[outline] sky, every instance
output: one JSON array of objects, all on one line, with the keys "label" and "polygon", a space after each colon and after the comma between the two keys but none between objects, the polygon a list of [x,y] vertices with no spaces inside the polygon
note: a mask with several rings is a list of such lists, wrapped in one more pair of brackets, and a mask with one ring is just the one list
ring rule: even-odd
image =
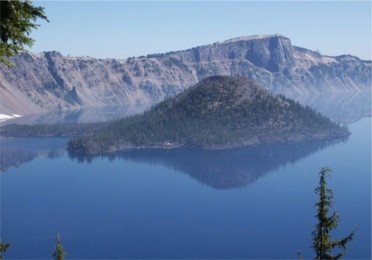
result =
[{"label": "sky", "polygon": [[365,1],[213,1],[148,1],[144,2],[136,1],[33,1],[34,5],[45,7],[45,12],[49,19],[49,23],[39,20],[40,27],[30,35],[35,39],[35,43],[29,50],[33,52],[39,52],[55,50],[60,52],[64,55],[79,56],[88,56],[98,58],[117,58],[124,59],[130,57],[181,50],[222,41],[240,36],[262,34],[281,34],[289,38],[294,45],[306,48],[333,56],[345,54],[351,54],[363,59],[371,60],[371,1]]}]

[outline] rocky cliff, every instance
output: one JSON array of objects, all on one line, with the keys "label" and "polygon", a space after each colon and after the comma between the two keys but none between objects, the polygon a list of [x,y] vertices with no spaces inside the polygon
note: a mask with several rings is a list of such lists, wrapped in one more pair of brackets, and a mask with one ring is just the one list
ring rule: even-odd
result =
[{"label": "rocky cliff", "polygon": [[66,57],[57,52],[47,52],[39,54],[27,53],[20,54],[12,59],[16,66],[10,69],[0,64],[0,114],[29,114],[54,110],[65,110],[99,106],[153,104],[178,93],[207,77],[215,75],[238,75],[250,77],[272,92],[285,94],[320,93],[324,91],[358,91],[371,89],[371,61],[365,61],[353,56],[345,55],[335,57],[323,56],[313,51],[293,46],[288,38],[280,35],[242,37],[181,51],[149,55],[125,60],[109,59],[96,59],[88,57]]}]

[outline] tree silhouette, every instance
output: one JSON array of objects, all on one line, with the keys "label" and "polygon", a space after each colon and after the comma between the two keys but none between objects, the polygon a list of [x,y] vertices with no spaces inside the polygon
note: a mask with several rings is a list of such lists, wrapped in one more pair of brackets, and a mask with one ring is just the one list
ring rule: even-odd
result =
[{"label": "tree silhouette", "polygon": [[3,259],[3,253],[5,253],[9,247],[10,245],[6,243],[2,243],[0,240],[0,259]]},{"label": "tree silhouette", "polygon": [[53,252],[52,257],[56,260],[63,260],[66,254],[66,253],[63,248],[62,245],[61,241],[61,237],[60,237],[59,233],[57,233],[56,238],[56,245],[54,253]]},{"label": "tree silhouette", "polygon": [[[331,169],[327,167],[321,169],[320,173],[320,177],[319,186],[315,190],[316,193],[319,194],[319,201],[315,205],[317,208],[317,213],[316,217],[318,221],[313,232],[313,248],[315,249],[316,255],[315,259],[323,260],[324,259],[339,259],[345,254],[346,250],[346,244],[352,240],[356,231],[351,232],[350,234],[339,240],[335,239],[331,239],[330,235],[330,231],[337,227],[340,217],[338,212],[333,212],[331,215],[329,211],[332,206],[333,193],[331,189],[327,188],[326,177],[330,175]],[[343,250],[338,253],[334,254],[333,252],[336,247]]]}]

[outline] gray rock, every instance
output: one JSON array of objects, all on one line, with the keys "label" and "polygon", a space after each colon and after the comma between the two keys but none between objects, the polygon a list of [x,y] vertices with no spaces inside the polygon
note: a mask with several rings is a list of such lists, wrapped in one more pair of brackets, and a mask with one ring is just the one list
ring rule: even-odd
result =
[{"label": "gray rock", "polygon": [[215,75],[236,75],[247,76],[274,93],[280,93],[293,96],[303,94],[342,91],[358,91],[371,90],[371,61],[367,61],[348,55],[334,57],[321,55],[319,53],[292,45],[289,39],[280,35],[261,35],[236,38],[222,42],[181,51],[150,55],[146,57],[130,58],[126,60],[112,59],[96,59],[88,57],[66,57],[55,51],[38,54],[24,53],[12,58],[17,67],[9,68],[0,64],[0,114],[30,114],[56,110],[63,110],[118,105],[151,105],[181,92],[204,78]]}]

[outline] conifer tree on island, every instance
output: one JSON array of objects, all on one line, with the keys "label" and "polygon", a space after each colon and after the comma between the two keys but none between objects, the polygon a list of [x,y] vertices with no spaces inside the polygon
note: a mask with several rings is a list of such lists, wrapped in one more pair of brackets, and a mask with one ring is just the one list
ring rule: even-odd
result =
[{"label": "conifer tree on island", "polygon": [[[332,206],[333,193],[331,189],[327,188],[326,177],[330,175],[331,169],[326,167],[321,169],[320,173],[320,177],[319,186],[315,190],[316,193],[319,194],[319,201],[315,205],[317,208],[317,213],[316,217],[318,221],[313,232],[313,248],[315,249],[316,255],[315,259],[319,260],[330,259],[341,259],[346,251],[346,244],[352,240],[356,231],[351,232],[350,234],[339,240],[330,238],[330,231],[337,227],[340,218],[339,214],[335,212],[330,215],[329,211]],[[334,254],[333,251],[337,248],[342,249],[342,251],[338,253]]]},{"label": "conifer tree on island", "polygon": [[53,259],[58,260],[63,260],[66,254],[66,253],[63,248],[60,235],[57,232],[56,239],[56,245],[54,253],[52,255]]},{"label": "conifer tree on island", "polygon": [[43,7],[37,7],[33,6],[30,0],[1,0],[0,3],[0,63],[3,63],[9,66],[14,66],[7,58],[12,56],[24,50],[24,46],[32,46],[34,40],[29,36],[32,30],[40,26],[35,22],[39,18],[48,21]]}]

